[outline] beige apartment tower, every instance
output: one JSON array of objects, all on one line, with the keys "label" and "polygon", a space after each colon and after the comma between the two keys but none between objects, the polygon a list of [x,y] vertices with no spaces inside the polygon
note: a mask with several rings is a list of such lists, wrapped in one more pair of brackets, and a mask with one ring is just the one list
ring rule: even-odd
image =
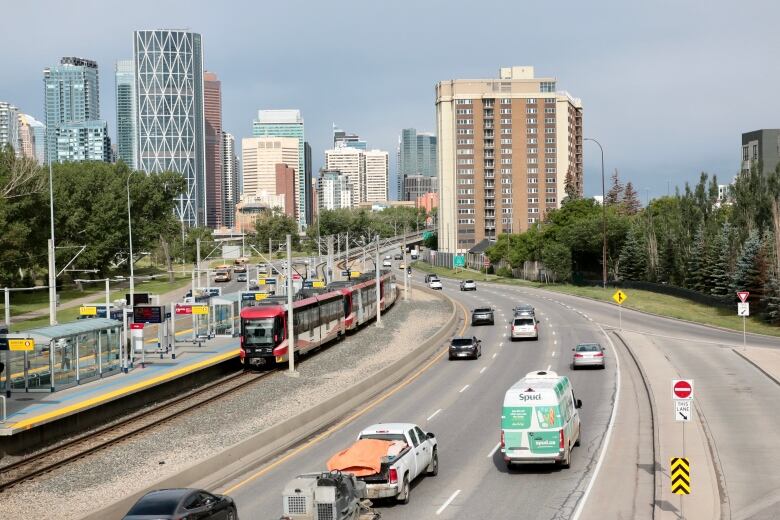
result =
[{"label": "beige apartment tower", "polygon": [[542,221],[547,210],[559,207],[566,196],[567,178],[576,193],[582,194],[583,169],[582,162],[582,102],[565,92],[556,91],[556,80],[552,78],[535,78],[532,66],[501,68],[499,79],[473,79],[440,81],[436,87],[436,96],[440,197],[438,233],[440,250],[448,252],[464,252],[486,238],[495,239],[499,233],[522,233],[532,224]]},{"label": "beige apartment tower", "polygon": [[292,137],[253,137],[242,139],[242,161],[244,188],[242,194],[255,197],[267,195],[283,195],[277,192],[276,164],[299,165],[299,139]]}]

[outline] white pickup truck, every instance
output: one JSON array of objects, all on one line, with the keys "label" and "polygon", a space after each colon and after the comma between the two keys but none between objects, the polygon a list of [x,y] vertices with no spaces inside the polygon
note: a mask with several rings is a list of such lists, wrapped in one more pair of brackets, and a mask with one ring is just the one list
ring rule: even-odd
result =
[{"label": "white pickup truck", "polygon": [[381,469],[373,474],[358,476],[358,479],[366,483],[367,499],[394,498],[399,502],[408,504],[410,493],[410,484],[416,478],[424,473],[433,476],[438,475],[438,463],[437,441],[433,433],[423,431],[419,426],[409,423],[388,423],[373,425],[363,430],[358,436],[358,440],[368,439],[389,441],[397,445],[400,440],[401,450],[380,458],[377,465]]}]

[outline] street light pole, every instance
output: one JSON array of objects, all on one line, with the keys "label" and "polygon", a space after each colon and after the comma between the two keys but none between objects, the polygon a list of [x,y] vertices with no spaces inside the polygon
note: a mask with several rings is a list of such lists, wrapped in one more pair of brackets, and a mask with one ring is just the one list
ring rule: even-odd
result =
[{"label": "street light pole", "polygon": [[376,310],[377,316],[376,321],[376,325],[379,329],[383,327],[381,320],[381,292],[380,275],[379,252],[379,236],[377,233],[376,238],[376,258],[375,262],[376,280]]},{"label": "street light pole", "polygon": [[129,246],[130,254],[129,258],[130,274],[130,302],[128,302],[130,306],[134,306],[134,271],[133,250],[132,235],[131,212],[131,203],[129,185],[130,180],[133,172],[131,171],[128,175],[126,184],[127,192],[128,227],[129,231]]},{"label": "street light pole", "polygon": [[295,343],[293,313],[293,283],[292,262],[291,239],[291,235],[287,234],[286,239],[287,263],[287,307],[288,355],[289,367],[287,375],[292,376],[297,376],[295,369]]},{"label": "street light pole", "polygon": [[591,141],[595,143],[599,146],[601,154],[601,170],[602,192],[603,235],[602,259],[603,267],[603,287],[606,288],[607,280],[607,222],[606,205],[605,186],[604,163],[604,158],[603,147],[596,139],[590,138],[584,138],[583,141]]},{"label": "street light pole", "polygon": [[50,223],[51,233],[50,242],[48,250],[49,254],[49,303],[50,325],[57,325],[56,310],[56,271],[55,240],[53,183],[53,174],[51,153],[49,153],[49,180],[50,202]]}]

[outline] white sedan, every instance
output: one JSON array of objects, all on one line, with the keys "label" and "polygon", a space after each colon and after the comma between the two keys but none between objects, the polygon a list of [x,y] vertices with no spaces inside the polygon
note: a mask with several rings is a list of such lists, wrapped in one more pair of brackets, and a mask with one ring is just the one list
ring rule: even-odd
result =
[{"label": "white sedan", "polygon": [[392,262],[389,260],[385,259],[382,264],[382,266],[388,268],[392,267]]},{"label": "white sedan", "polygon": [[443,288],[442,282],[438,279],[434,278],[429,281],[429,288],[438,290],[442,290]]}]

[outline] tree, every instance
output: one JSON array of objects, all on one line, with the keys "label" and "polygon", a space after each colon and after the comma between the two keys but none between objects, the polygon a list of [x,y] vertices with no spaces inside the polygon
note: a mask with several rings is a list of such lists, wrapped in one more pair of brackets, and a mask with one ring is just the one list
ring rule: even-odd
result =
[{"label": "tree", "polygon": [[618,170],[616,168],[611,178],[611,186],[609,190],[606,195],[606,199],[605,203],[609,205],[614,205],[620,203],[623,199],[624,187],[619,178]]},{"label": "tree", "polygon": [[641,209],[641,204],[636,191],[633,186],[632,182],[629,181],[626,185],[624,191],[622,201],[626,214],[631,215],[636,215]]},{"label": "tree", "polygon": [[753,229],[749,234],[747,240],[744,242],[743,247],[736,264],[732,288],[736,291],[748,291],[756,295],[759,291],[757,285],[761,275],[759,257],[761,253],[761,241],[757,230]]},{"label": "tree", "polygon": [[299,244],[298,228],[297,223],[294,218],[277,211],[274,211],[261,215],[255,223],[256,239],[261,248],[268,243],[269,238],[274,243],[284,243],[286,240],[286,235],[291,234],[292,248],[297,248]]},{"label": "tree", "polygon": [[571,169],[569,169],[566,174],[565,181],[565,189],[566,197],[563,202],[572,201],[580,198],[580,194],[577,188],[575,180]]},{"label": "tree", "polygon": [[438,234],[435,232],[433,232],[424,239],[423,244],[427,249],[432,250],[438,250]]},{"label": "tree", "polygon": [[541,255],[545,268],[553,274],[553,281],[556,282],[558,281],[563,282],[571,279],[571,268],[572,264],[571,251],[567,246],[558,242],[546,242],[542,249]]},{"label": "tree", "polygon": [[718,234],[713,242],[711,249],[712,256],[709,262],[709,272],[707,277],[710,294],[717,297],[729,297],[732,293],[732,275],[729,262],[731,255],[730,238],[731,240],[731,230],[730,226],[727,222]]},{"label": "tree", "polygon": [[646,249],[643,238],[640,231],[637,226],[633,226],[627,236],[620,254],[619,270],[621,278],[627,280],[644,280],[646,275],[647,267],[647,262]]},{"label": "tree", "polygon": [[685,284],[688,288],[702,292],[706,291],[704,274],[706,271],[706,246],[703,226],[700,227],[695,236],[692,253],[688,259],[686,266]]},{"label": "tree", "polygon": [[766,321],[775,325],[780,324],[780,280],[776,271],[771,274],[771,275],[765,287],[765,311],[764,316]]}]

